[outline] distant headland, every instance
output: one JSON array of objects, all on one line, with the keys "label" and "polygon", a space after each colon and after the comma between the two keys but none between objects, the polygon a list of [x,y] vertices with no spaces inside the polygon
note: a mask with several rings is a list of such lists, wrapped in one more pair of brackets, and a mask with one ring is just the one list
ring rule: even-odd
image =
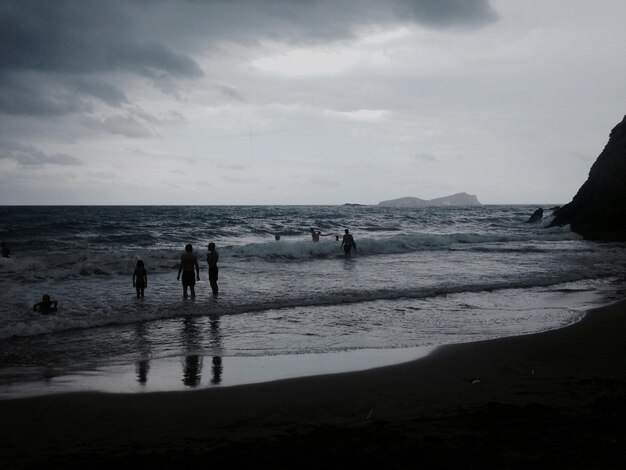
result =
[{"label": "distant headland", "polygon": [[428,200],[421,199],[416,197],[403,197],[379,202],[378,206],[403,207],[428,206],[478,206],[482,205],[479,201],[476,195],[473,195],[464,192]]}]

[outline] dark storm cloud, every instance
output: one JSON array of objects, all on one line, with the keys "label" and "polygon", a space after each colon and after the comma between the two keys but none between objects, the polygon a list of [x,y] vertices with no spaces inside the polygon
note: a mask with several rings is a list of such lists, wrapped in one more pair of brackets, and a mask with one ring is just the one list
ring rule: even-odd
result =
[{"label": "dark storm cloud", "polygon": [[[396,24],[417,24],[431,29],[464,30],[479,28],[495,21],[498,16],[487,0],[263,0],[181,0],[177,1],[136,1],[152,19],[157,19],[162,26],[160,30],[161,38],[167,37],[167,43],[183,50],[190,48],[204,51],[223,41],[254,45],[264,38],[299,44],[316,44],[353,37],[360,27],[385,26]],[[153,31],[144,27],[143,34],[150,35]]]},{"label": "dark storm cloud", "polygon": [[120,90],[112,85],[92,79],[68,77],[56,74],[45,76],[41,74],[30,72],[22,73],[8,73],[0,76],[0,113],[11,115],[36,116],[56,116],[79,112],[90,112],[93,106],[89,98],[96,98],[112,107],[118,107],[129,102],[126,95]]},{"label": "dark storm cloud", "polygon": [[72,84],[80,92],[95,97],[112,106],[116,107],[129,102],[124,92],[109,84],[101,82],[97,80],[76,79]]},{"label": "dark storm cloud", "polygon": [[221,95],[233,100],[241,102],[247,102],[246,98],[234,87],[226,85],[215,85],[215,87]]},{"label": "dark storm cloud", "polygon": [[[162,92],[178,96],[177,82],[181,79],[195,79],[203,76],[203,71],[193,58],[194,54],[209,54],[225,41],[253,45],[266,38],[295,43],[331,41],[352,36],[359,27],[397,23],[414,23],[433,28],[476,28],[494,21],[497,17],[487,0],[277,0],[53,0],[4,0],[0,5],[0,113],[11,115],[35,115],[47,116],[89,111],[91,99],[95,98],[112,107],[120,107],[128,102],[123,79],[107,80],[115,71],[145,77]],[[217,88],[230,99],[245,100],[237,90],[226,87]]]},{"label": "dark storm cloud", "polygon": [[2,140],[0,143],[0,160],[11,160],[16,162],[22,166],[31,166],[29,167],[48,165],[59,165],[63,166],[72,165],[79,165],[82,163],[76,158],[66,154],[53,154],[49,155],[30,145],[22,144],[17,142]]},{"label": "dark storm cloud", "polygon": [[130,138],[144,138],[153,137],[154,135],[151,130],[138,119],[130,115],[115,115],[102,118],[101,119],[89,118],[84,121],[86,126],[96,129],[100,129],[112,134],[121,135]]},{"label": "dark storm cloud", "polygon": [[143,74],[154,70],[166,72],[175,76],[198,77],[203,73],[198,65],[190,58],[157,41],[138,37],[134,33],[133,23],[124,3],[113,1],[77,0],[48,1],[19,0],[6,2],[0,8],[0,72],[22,70],[69,73],[88,73],[119,69]]},{"label": "dark storm cloud", "polygon": [[16,0],[2,2],[0,9],[0,72],[24,70],[65,73],[91,73],[120,69],[142,74],[166,73],[176,77],[199,77],[203,72],[191,57],[172,48],[173,42],[185,46],[175,38],[204,37],[212,40],[222,37],[235,41],[249,36],[270,35],[295,39],[310,36],[328,37],[344,36],[356,26],[374,23],[407,20],[434,27],[479,26],[494,21],[497,16],[486,0],[393,0],[386,2],[370,0],[231,0],[145,1],[133,2],[86,0]]},{"label": "dark storm cloud", "polygon": [[68,114],[74,112],[87,111],[90,107],[79,95],[64,87],[53,87],[50,82],[30,75],[8,74],[4,76],[0,75],[0,113],[14,115],[25,115],[48,116]]},{"label": "dark storm cloud", "polygon": [[490,5],[488,0],[398,0],[397,4],[398,11],[405,12],[413,17],[416,22],[433,27],[440,27],[444,28],[451,27],[478,27],[497,20],[497,15]]},{"label": "dark storm cloud", "polygon": [[163,77],[194,78],[202,76],[202,71],[194,60],[158,40],[140,37],[135,33],[134,18],[128,3],[112,1],[47,1],[22,0],[3,2],[0,6],[0,83],[3,95],[0,99],[0,113],[30,115],[59,115],[85,110],[86,104],[82,97],[95,97],[112,106],[118,106],[128,101],[123,91],[99,79],[100,75],[109,72],[122,71],[151,78],[155,82]]}]

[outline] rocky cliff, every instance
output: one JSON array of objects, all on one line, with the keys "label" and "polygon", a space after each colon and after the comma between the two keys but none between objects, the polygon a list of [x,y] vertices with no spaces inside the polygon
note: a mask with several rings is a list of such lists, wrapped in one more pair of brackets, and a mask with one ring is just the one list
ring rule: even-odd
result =
[{"label": "rocky cliff", "polygon": [[427,200],[414,197],[404,197],[391,200],[382,201],[377,205],[382,206],[404,207],[427,206],[472,206],[481,205],[476,196],[463,192],[448,196]]},{"label": "rocky cliff", "polygon": [[600,240],[626,241],[626,115],[620,124],[614,127],[610,134],[609,141],[591,168],[587,180],[581,187],[571,202],[558,210],[551,225],[563,225],[570,224],[573,231],[577,232],[587,239]]}]

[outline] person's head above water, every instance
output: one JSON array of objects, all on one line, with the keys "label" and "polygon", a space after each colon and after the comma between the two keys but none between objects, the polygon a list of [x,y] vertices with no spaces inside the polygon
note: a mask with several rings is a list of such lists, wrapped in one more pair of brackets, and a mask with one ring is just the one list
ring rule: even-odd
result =
[{"label": "person's head above water", "polygon": [[193,249],[192,245],[191,244],[187,244],[185,247],[185,251],[189,253],[191,253]]},{"label": "person's head above water", "polygon": [[345,234],[348,234],[349,232],[349,230],[347,229],[345,229]]},{"label": "person's head above water", "polygon": [[136,266],[137,267],[139,268],[144,267],[144,262],[142,260],[138,260]]},{"label": "person's head above water", "polygon": [[212,242],[208,244],[208,250],[210,251],[214,251],[215,249],[215,243]]},{"label": "person's head above water", "polygon": [[46,294],[44,294],[42,298],[42,302],[49,302],[47,303],[51,302],[51,300],[50,295]]}]

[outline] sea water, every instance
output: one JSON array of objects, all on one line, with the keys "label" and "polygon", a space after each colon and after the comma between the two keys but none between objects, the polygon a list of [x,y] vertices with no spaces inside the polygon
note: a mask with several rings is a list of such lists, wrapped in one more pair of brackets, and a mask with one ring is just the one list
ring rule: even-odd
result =
[{"label": "sea water", "polygon": [[[548,227],[549,217],[538,225],[525,222],[537,206],[499,206],[395,208],[372,206],[284,206],[56,207],[0,207],[0,238],[11,245],[11,258],[0,258],[0,396],[89,389],[112,391],[165,390],[203,386],[219,386],[285,377],[368,368],[418,357],[439,345],[538,332],[562,327],[578,320],[586,309],[621,297],[626,263],[624,244],[587,242],[566,227]],[[201,268],[195,299],[183,300],[181,283],[175,278],[185,244],[192,243]],[[205,260],[208,242],[216,243],[219,254],[219,298],[212,297]],[[137,299],[131,280],[138,259],[143,260],[149,277],[144,299]],[[31,308],[46,293],[60,302],[57,313],[43,316]],[[354,236],[357,248],[350,258],[343,257],[340,240],[346,227]],[[319,242],[311,241],[311,226],[323,232]]]}]

